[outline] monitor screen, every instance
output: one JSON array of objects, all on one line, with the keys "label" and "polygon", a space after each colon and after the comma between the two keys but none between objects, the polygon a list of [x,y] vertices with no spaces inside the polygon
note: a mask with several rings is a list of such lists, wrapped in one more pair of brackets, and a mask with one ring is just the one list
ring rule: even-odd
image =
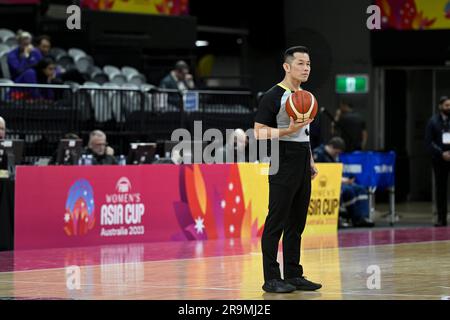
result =
[{"label": "monitor screen", "polygon": [[56,159],[55,162],[56,165],[77,165],[82,152],[83,144],[82,139],[61,139],[58,146]]},{"label": "monitor screen", "polygon": [[154,161],[155,157],[156,149],[156,143],[130,143],[130,148],[127,161],[127,164],[150,164]]}]

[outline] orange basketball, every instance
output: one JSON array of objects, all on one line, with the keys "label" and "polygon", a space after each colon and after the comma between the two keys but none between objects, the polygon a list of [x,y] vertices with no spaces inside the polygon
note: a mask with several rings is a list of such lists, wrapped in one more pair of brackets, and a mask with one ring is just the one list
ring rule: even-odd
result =
[{"label": "orange basketball", "polygon": [[305,121],[309,119],[314,119],[317,113],[318,109],[318,103],[316,99],[312,93],[308,91],[304,90],[298,90],[289,96],[286,102],[286,111],[290,117],[291,117],[295,120]]}]

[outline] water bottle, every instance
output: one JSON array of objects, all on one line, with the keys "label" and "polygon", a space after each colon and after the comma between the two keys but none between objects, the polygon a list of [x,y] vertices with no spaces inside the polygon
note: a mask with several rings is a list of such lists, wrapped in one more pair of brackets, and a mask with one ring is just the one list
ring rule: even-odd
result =
[{"label": "water bottle", "polygon": [[119,165],[124,165],[122,166],[126,165],[126,159],[124,155],[120,155],[119,160]]},{"label": "water bottle", "polygon": [[85,160],[85,165],[92,165],[93,161],[93,157],[90,153],[89,156],[88,154]]},{"label": "water bottle", "polygon": [[81,165],[85,165],[86,161],[86,156],[84,153],[79,159],[79,160],[78,164]]}]

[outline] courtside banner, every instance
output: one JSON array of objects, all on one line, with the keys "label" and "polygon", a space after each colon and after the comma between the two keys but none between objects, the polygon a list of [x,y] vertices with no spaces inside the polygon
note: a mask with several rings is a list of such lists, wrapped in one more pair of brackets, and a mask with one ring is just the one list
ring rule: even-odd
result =
[{"label": "courtside banner", "polygon": [[151,14],[172,15],[176,16],[183,15],[187,15],[189,11],[189,0],[170,1],[168,0],[81,0],[81,4],[82,8],[87,8],[93,10],[97,10],[117,12],[135,13],[142,14]]},{"label": "courtside banner", "polygon": [[318,176],[312,181],[312,190],[310,204],[308,212],[307,225],[305,229],[305,235],[319,235],[333,233],[337,232],[337,227],[340,202],[340,196],[343,166],[341,163],[316,163],[319,172]]},{"label": "courtside banner", "polygon": [[[82,166],[59,166],[37,167],[19,166],[17,170],[15,198],[15,250],[26,249],[165,241],[177,241],[261,237],[268,204],[268,176],[261,173],[267,164],[241,164],[201,165]],[[317,164],[320,174],[313,182],[312,199],[305,234],[315,234],[337,232],[337,223],[342,166],[338,164]]]}]

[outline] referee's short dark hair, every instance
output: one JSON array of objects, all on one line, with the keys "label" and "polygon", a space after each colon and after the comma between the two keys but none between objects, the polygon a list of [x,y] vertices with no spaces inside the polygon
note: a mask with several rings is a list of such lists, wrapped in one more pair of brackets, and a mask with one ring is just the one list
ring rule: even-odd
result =
[{"label": "referee's short dark hair", "polygon": [[330,139],[327,144],[328,145],[332,146],[334,149],[338,149],[344,151],[345,151],[345,143],[343,139],[339,137],[334,137]]},{"label": "referee's short dark hair", "polygon": [[305,53],[309,55],[309,50],[307,47],[301,46],[295,46],[287,49],[284,54],[284,62],[288,62],[288,60],[292,60],[294,58],[294,54],[298,52],[301,53]]},{"label": "referee's short dark hair", "polygon": [[442,105],[445,101],[450,100],[450,97],[446,96],[441,96],[439,100],[439,104]]}]

